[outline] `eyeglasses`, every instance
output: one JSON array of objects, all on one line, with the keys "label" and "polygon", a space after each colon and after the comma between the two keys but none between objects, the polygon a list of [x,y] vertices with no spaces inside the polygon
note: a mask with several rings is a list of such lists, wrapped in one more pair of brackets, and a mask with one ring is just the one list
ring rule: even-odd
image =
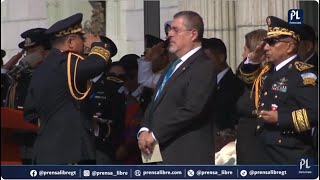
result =
[{"label": "eyeglasses", "polygon": [[178,33],[189,31],[193,31],[191,30],[185,30],[173,27],[171,27],[168,29],[168,33],[170,33],[171,30],[174,34],[180,34]]},{"label": "eyeglasses", "polygon": [[276,38],[267,38],[269,39],[264,39],[264,40],[269,46],[273,46],[278,43],[281,42],[291,43],[293,42],[286,41]]}]

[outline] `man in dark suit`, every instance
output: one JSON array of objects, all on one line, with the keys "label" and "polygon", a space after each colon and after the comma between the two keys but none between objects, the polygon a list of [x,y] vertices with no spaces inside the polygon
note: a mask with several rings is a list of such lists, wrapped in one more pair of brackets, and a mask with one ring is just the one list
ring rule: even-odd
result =
[{"label": "man in dark suit", "polygon": [[300,35],[300,41],[298,51],[298,55],[301,60],[305,62],[314,66],[316,72],[318,73],[318,56],[315,52],[316,35],[314,30],[311,26],[306,24],[301,24],[303,25],[296,25],[296,27]]},{"label": "man in dark suit", "polygon": [[213,62],[218,73],[217,78],[217,92],[213,108],[212,109],[214,113],[215,121],[215,128],[216,130],[214,135],[215,139],[215,152],[217,152],[225,145],[230,142],[235,140],[235,126],[237,122],[236,103],[238,99],[241,95],[243,90],[243,85],[240,79],[233,73],[231,68],[227,65],[227,50],[225,45],[221,39],[216,38],[212,38],[208,39],[204,38],[202,44],[203,49],[207,55]]},{"label": "man in dark suit", "polygon": [[[86,110],[82,109],[84,101],[91,87],[89,80],[99,75],[105,71],[110,55],[109,47],[104,43],[102,43],[100,37],[89,34],[83,35],[82,30],[81,23],[83,15],[79,13],[59,21],[52,25],[45,33],[52,36],[52,48],[44,62],[33,74],[24,108],[24,115],[27,121],[35,121],[39,120],[40,124],[37,138],[34,147],[34,153],[33,162],[37,164],[63,164],[78,163],[83,164],[94,163],[95,155],[95,148],[92,117]],[[89,55],[85,58],[81,57],[84,45],[91,48]]]},{"label": "man in dark suit", "polygon": [[255,107],[258,116],[257,121],[256,134],[263,147],[260,155],[265,158],[263,164],[297,164],[303,158],[315,158],[315,153],[312,147],[312,135],[311,128],[318,126],[318,99],[317,95],[318,89],[318,81],[312,65],[301,61],[297,57],[297,51],[300,38],[297,30],[286,22],[274,16],[270,16],[266,19],[268,26],[268,31],[267,36],[264,40],[264,51],[267,59],[270,64],[265,66],[255,81],[254,86]]},{"label": "man in dark suit", "polygon": [[178,59],[172,62],[160,79],[156,89],[154,97],[145,114],[145,117],[141,123],[141,128],[139,132],[139,147],[143,153],[150,154],[154,150],[154,146],[159,143],[160,150],[164,164],[214,164],[214,158],[212,152],[214,145],[213,134],[212,105],[214,90],[216,87],[216,74],[213,63],[206,55],[201,47],[201,41],[204,29],[203,21],[199,14],[191,11],[182,11],[174,15],[174,18],[168,35],[170,39],[169,52],[175,54]]}]

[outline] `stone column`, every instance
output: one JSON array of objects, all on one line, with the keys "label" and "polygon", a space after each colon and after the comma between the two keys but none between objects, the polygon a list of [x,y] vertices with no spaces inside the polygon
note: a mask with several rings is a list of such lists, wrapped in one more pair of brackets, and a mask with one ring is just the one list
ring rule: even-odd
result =
[{"label": "stone column", "polygon": [[298,0],[233,0],[229,1],[223,0],[200,0],[196,1],[192,0],[178,0],[178,10],[191,10],[197,12],[203,17],[205,30],[204,36],[209,38],[214,37],[222,39],[227,47],[228,55],[228,63],[234,71],[238,65],[242,60],[242,55],[245,34],[253,30],[261,28],[263,29],[267,29],[265,20],[267,16],[274,15],[287,21],[287,14],[289,9],[298,9]]},{"label": "stone column", "polygon": [[267,30],[266,17],[269,16],[275,16],[280,18],[286,21],[288,20],[288,9],[295,9],[299,8],[297,0],[266,0],[262,1],[258,0],[242,0],[240,1],[235,1],[236,27],[237,32],[236,37],[236,60],[237,60],[236,64],[239,64],[242,60],[241,53],[242,55],[243,48],[245,41],[245,35],[251,31],[258,29],[263,29]]}]

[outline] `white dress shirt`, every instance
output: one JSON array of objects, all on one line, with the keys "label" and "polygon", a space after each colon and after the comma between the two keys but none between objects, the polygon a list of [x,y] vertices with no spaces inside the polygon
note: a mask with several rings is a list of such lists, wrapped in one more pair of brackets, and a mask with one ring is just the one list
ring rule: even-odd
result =
[{"label": "white dress shirt", "polygon": [[[178,64],[176,66],[172,74],[173,75],[176,70],[190,57],[194,54],[200,49],[201,49],[201,46],[197,47],[193,49],[179,59],[181,59],[181,62]],[[148,131],[150,130],[146,127],[142,127],[139,131],[137,135],[137,139],[138,138],[140,133],[144,131]],[[158,141],[157,140],[153,133],[151,133],[151,134],[154,139],[154,140]]]}]

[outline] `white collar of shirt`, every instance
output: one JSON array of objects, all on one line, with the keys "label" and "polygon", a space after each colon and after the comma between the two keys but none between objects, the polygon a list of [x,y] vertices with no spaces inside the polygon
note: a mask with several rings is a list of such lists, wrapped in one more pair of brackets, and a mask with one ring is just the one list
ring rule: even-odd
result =
[{"label": "white collar of shirt", "polygon": [[280,71],[280,69],[291,61],[298,56],[297,55],[296,53],[295,55],[294,55],[286,60],[282,62],[275,67],[277,72],[279,69]]},{"label": "white collar of shirt", "polygon": [[[144,86],[140,85],[137,89],[136,87],[136,90],[131,93],[130,95],[137,99],[139,98],[143,90]],[[129,90],[124,86],[122,86],[118,91],[120,94],[123,93],[127,95],[129,94]]]},{"label": "white collar of shirt", "polygon": [[219,82],[227,72],[230,68],[228,67],[222,71],[219,73],[218,72],[217,79],[217,83],[219,83]]},{"label": "white collar of shirt", "polygon": [[313,57],[315,53],[313,53],[303,62],[306,62]]},{"label": "white collar of shirt", "polygon": [[180,58],[182,62],[181,62],[178,64],[177,65],[174,70],[174,73],[186,60],[198,51],[201,47],[200,45],[199,47],[197,47],[193,49],[186,54]]},{"label": "white collar of shirt", "polygon": [[142,92],[144,87],[141,85],[136,89],[136,90],[131,93],[132,96],[138,99],[140,96]]}]

